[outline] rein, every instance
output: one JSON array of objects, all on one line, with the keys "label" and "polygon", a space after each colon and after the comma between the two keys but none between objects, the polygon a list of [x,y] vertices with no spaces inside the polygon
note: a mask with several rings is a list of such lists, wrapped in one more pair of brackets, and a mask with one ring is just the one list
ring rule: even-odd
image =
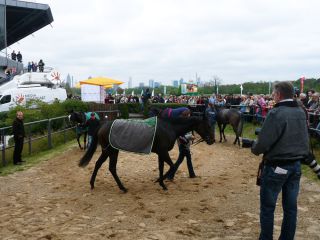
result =
[{"label": "rein", "polygon": [[206,140],[202,139],[201,137],[200,139],[196,141],[193,143],[191,144],[194,146]]}]

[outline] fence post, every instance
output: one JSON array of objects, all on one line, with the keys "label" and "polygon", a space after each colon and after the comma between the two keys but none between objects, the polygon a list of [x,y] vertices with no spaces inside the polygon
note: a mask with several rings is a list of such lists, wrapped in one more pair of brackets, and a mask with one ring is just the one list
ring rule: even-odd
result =
[{"label": "fence post", "polygon": [[3,129],[1,132],[1,139],[3,140],[1,148],[2,154],[2,164],[3,166],[7,165],[7,162],[5,157],[6,143],[6,137]]},{"label": "fence post", "polygon": [[64,132],[63,130],[64,138],[64,143],[66,143],[66,120],[64,117],[63,122],[63,126]]},{"label": "fence post", "polygon": [[31,135],[31,125],[29,125],[28,141],[29,154],[30,156],[32,152],[32,148]]},{"label": "fence post", "polygon": [[51,127],[51,119],[48,119],[48,148],[51,149],[52,147],[52,142]]}]

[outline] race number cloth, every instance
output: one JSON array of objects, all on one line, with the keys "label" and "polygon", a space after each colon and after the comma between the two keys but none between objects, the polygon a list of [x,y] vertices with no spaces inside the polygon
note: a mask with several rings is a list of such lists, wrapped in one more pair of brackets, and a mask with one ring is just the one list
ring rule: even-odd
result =
[{"label": "race number cloth", "polygon": [[153,117],[145,120],[117,119],[113,123],[110,130],[109,139],[110,145],[114,148],[125,151],[144,154],[150,154],[152,149],[156,129],[157,125],[157,117]]}]

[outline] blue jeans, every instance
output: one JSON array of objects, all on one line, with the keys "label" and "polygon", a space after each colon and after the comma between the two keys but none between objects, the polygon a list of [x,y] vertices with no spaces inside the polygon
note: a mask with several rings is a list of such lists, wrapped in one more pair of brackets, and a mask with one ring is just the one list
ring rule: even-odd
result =
[{"label": "blue jeans", "polygon": [[299,187],[301,174],[301,164],[300,160],[280,167],[288,172],[285,174],[281,174],[275,173],[276,167],[266,166],[264,167],[261,180],[260,199],[260,226],[261,224],[260,240],[272,240],[273,238],[274,215],[278,194],[282,191],[283,220],[281,230],[280,240],[293,240],[295,235],[297,216],[297,199],[299,191]]},{"label": "blue jeans", "polygon": [[93,138],[93,136],[89,135],[88,134],[88,139],[87,148],[89,148],[92,142]]}]

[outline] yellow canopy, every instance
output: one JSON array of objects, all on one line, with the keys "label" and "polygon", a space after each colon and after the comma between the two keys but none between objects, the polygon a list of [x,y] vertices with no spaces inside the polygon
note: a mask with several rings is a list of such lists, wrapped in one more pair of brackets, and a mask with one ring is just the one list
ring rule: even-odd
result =
[{"label": "yellow canopy", "polygon": [[107,86],[115,84],[118,85],[123,84],[124,82],[117,80],[109,78],[103,77],[94,77],[96,78],[92,78],[85,80],[80,81],[80,84],[99,85],[97,86]]},{"label": "yellow canopy", "polygon": [[104,85],[104,88],[107,89],[113,88],[113,85]]},{"label": "yellow canopy", "polygon": [[[113,85],[111,84],[107,85],[104,86],[105,89],[109,89],[113,87]],[[75,85],[75,88],[81,88],[81,86],[79,82]]]}]

